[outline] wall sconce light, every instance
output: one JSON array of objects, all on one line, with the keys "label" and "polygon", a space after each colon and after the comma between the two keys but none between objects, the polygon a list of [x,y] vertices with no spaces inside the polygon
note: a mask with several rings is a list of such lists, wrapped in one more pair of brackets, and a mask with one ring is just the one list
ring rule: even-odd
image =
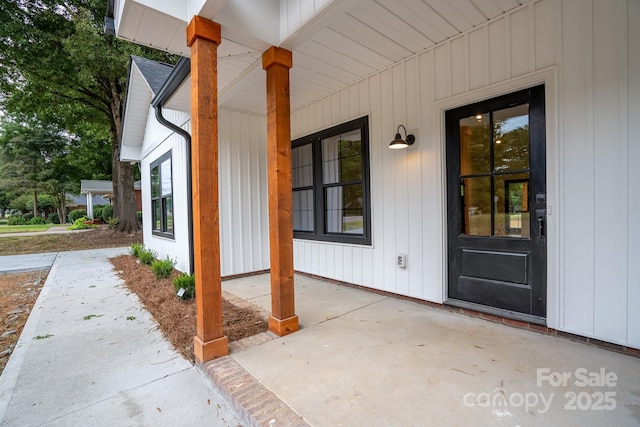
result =
[{"label": "wall sconce light", "polygon": [[[389,145],[389,149],[404,149],[411,145],[413,145],[415,141],[415,136],[411,134],[408,134],[404,125],[398,125],[397,132],[393,141]],[[405,139],[402,139],[400,132],[401,127],[404,129]]]}]

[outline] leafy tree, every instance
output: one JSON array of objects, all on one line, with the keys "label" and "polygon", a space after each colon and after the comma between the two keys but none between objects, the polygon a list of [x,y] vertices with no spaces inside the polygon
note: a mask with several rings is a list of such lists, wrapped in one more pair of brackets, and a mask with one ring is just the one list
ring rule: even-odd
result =
[{"label": "leafy tree", "polygon": [[[100,167],[100,175],[112,175],[115,198],[115,216],[119,217],[119,231],[131,232],[139,228],[136,216],[133,167],[130,162],[119,162],[119,142],[121,137],[125,90],[129,58],[132,54],[172,63],[172,56],[117,39],[104,33],[102,28],[106,2],[102,0],[4,0],[0,5],[0,62],[4,65],[0,70],[0,99],[8,112],[20,118],[37,116],[40,122],[57,123],[82,140],[88,137],[102,151],[107,140],[110,144],[111,168]],[[93,158],[92,164],[100,163],[99,159]]]}]

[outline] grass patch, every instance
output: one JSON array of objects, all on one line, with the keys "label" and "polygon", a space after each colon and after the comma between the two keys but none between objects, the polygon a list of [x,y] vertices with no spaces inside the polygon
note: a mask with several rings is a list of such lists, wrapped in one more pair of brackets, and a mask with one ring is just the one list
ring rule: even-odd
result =
[{"label": "grass patch", "polygon": [[39,335],[33,338],[35,340],[40,340],[49,338],[53,336],[52,334],[49,334],[45,335]]},{"label": "grass patch", "polygon": [[48,230],[51,226],[51,224],[45,224],[41,225],[16,225],[12,226],[4,225],[0,225],[0,234],[14,233],[29,232],[42,232]]},{"label": "grass patch", "polygon": [[6,235],[0,238],[0,256],[9,255],[26,254],[93,249],[115,247],[128,247],[133,243],[140,242],[142,239],[141,233],[130,234],[120,233],[109,229],[105,226],[102,226],[97,229],[82,232],[81,231],[65,234],[47,234],[31,236],[16,236]]},{"label": "grass patch", "polygon": [[82,318],[85,320],[89,320],[93,318],[101,317],[104,315],[100,315],[90,314],[91,315],[87,315]]},{"label": "grass patch", "polygon": [[127,316],[126,320],[130,321],[135,320],[136,320],[136,317],[134,316]]}]

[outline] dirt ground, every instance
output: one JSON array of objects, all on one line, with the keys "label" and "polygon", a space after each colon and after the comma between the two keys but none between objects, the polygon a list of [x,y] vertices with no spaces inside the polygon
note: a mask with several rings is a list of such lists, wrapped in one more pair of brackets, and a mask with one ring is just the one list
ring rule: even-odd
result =
[{"label": "dirt ground", "polygon": [[0,373],[3,371],[23,329],[27,319],[44,284],[48,273],[47,271],[38,271],[34,272],[30,272],[0,275]]},{"label": "dirt ground", "polygon": [[[160,326],[161,330],[174,347],[190,361],[194,362],[193,347],[193,338],[196,333],[195,300],[182,300],[176,296],[170,279],[157,280],[149,267],[138,264],[132,256],[126,255],[112,259],[115,269],[131,290],[136,293],[147,309],[154,317]],[[47,271],[0,275],[0,374],[4,368],[17,341],[48,274]],[[111,230],[105,225],[93,230],[68,234],[53,234],[33,236],[0,237],[0,256],[8,255],[118,247],[128,247],[133,243],[142,243],[142,233],[124,234]],[[254,310],[238,307],[224,300],[223,305],[223,329],[230,342],[268,330],[268,322]]]},{"label": "dirt ground", "polygon": [[[190,361],[194,362],[193,343],[193,338],[196,334],[196,314],[195,299],[184,300],[176,296],[172,281],[177,273],[168,279],[156,279],[150,267],[139,264],[132,255],[123,255],[110,259],[117,273],[124,280],[127,287],[138,295],[145,307],[159,324],[161,330],[177,351]],[[266,331],[269,323],[255,311],[248,308],[241,308],[223,299],[223,331],[231,342]]]}]

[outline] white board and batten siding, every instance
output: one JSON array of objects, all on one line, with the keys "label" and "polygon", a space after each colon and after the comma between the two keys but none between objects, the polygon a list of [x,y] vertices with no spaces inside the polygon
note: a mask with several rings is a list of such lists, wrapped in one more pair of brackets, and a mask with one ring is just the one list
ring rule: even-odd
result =
[{"label": "white board and batten siding", "polygon": [[[269,269],[266,144],[266,120],[264,116],[239,112],[220,108],[219,113],[219,181],[221,253],[221,271],[223,276]],[[177,261],[176,268],[181,271],[188,271],[189,267],[187,181],[188,177],[185,140],[158,123],[155,119],[151,109],[142,149],[143,157],[141,164],[143,208],[143,230],[145,247],[156,251],[161,258],[168,257]],[[154,235],[151,228],[150,165],[170,150],[172,154],[172,166],[175,234],[173,239]],[[190,132],[189,114],[170,110],[163,110],[163,117]]]},{"label": "white board and batten siding", "polygon": [[[446,299],[446,217],[443,110],[545,82],[547,90],[547,193],[550,206],[548,252],[548,325],[552,328],[624,345],[640,347],[640,221],[636,220],[640,212],[640,145],[640,56],[640,4],[635,0],[543,0],[526,4],[369,77],[292,112],[292,139],[369,114],[373,246],[365,246],[296,240],[293,245],[296,270],[439,303]],[[387,148],[400,123],[417,136],[416,146],[398,153]],[[406,270],[395,265],[397,254],[408,254]]]}]

